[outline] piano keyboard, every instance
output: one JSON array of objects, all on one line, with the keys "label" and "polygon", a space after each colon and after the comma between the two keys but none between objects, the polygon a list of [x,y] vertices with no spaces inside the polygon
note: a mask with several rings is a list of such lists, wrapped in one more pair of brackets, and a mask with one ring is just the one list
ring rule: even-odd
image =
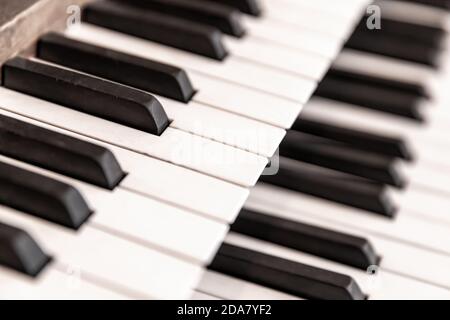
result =
[{"label": "piano keyboard", "polygon": [[[448,26],[450,1],[362,0],[104,0],[87,2],[80,22],[63,31],[44,34],[37,40],[35,55],[17,55],[2,64],[0,95],[0,299],[113,299],[276,300],[330,299],[346,300],[415,299],[450,299],[450,218],[449,214],[450,173],[447,131],[450,123],[445,87],[449,82]],[[368,5],[381,7],[381,30],[367,30]]]}]

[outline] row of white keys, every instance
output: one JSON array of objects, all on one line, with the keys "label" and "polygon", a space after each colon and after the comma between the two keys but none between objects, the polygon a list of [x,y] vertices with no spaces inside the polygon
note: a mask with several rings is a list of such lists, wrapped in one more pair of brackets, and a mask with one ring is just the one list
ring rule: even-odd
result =
[{"label": "row of white keys", "polygon": [[0,88],[0,108],[6,110],[90,137],[146,155],[166,161],[246,187],[254,185],[268,162],[267,158],[260,156],[176,129],[167,128],[161,136],[156,136],[115,123],[92,116],[39,99],[15,92],[4,88]]},{"label": "row of white keys", "polygon": [[343,40],[335,37],[310,30],[294,28],[272,20],[267,20],[262,23],[255,19],[250,18],[245,20],[244,25],[247,30],[249,35],[260,39],[264,39],[277,45],[295,49],[302,50],[330,59],[333,59],[339,52],[343,44]]},{"label": "row of white keys", "polygon": [[4,156],[0,156],[0,161],[31,171],[68,184],[76,188],[84,197],[90,208],[94,213],[87,223],[91,227],[128,239],[132,239],[136,242],[198,265],[208,265],[214,257],[219,246],[228,231],[228,224],[217,222],[194,214],[186,210],[180,209],[118,187],[111,191],[66,177]]},{"label": "row of white keys", "polygon": [[[114,154],[123,169],[127,174],[120,184],[121,187],[160,201],[197,213],[210,219],[229,224],[233,222],[247,199],[249,193],[248,189],[181,167],[118,147],[65,130],[6,111],[0,109],[0,114],[10,117],[82,140],[105,147]],[[193,184],[197,187],[192,188]]]},{"label": "row of white keys", "polygon": [[294,250],[257,239],[233,233],[230,233],[225,241],[231,244],[260,252],[274,256],[319,268],[351,276],[360,286],[363,291],[370,300],[378,300],[405,299],[409,300],[420,299],[450,299],[450,290],[444,289],[431,284],[402,276],[381,267],[376,276],[371,275],[367,272],[349,267],[344,265],[323,259]]},{"label": "row of white keys", "polygon": [[[74,39],[148,59],[153,59],[164,63],[173,64],[184,68],[194,85],[199,90],[193,98],[193,101],[233,113],[285,128],[290,127],[302,109],[302,104],[297,101],[259,90],[253,89],[239,81],[242,76],[251,77],[256,74],[247,74],[239,68],[225,71],[231,78],[219,78],[220,72],[214,71],[215,67],[227,69],[228,66],[223,67],[220,63],[198,56],[160,45],[144,40],[102,28],[86,24],[82,24],[76,28],[70,28],[65,35]],[[302,100],[306,101],[310,96],[316,85],[314,81],[308,80],[307,90],[299,86],[295,89],[304,95]],[[248,82],[253,81],[248,78]]]},{"label": "row of white keys", "polygon": [[286,133],[285,130],[277,127],[220,110],[194,102],[190,102],[186,104],[155,95],[158,100],[162,103],[169,118],[174,121],[169,126],[203,137],[260,155],[265,157],[269,157],[273,156]]},{"label": "row of white keys", "polygon": [[246,60],[239,59],[231,54],[223,61],[218,61],[177,49],[103,28],[82,23],[66,30],[66,36],[105,47],[169,64],[175,64],[189,72],[197,72],[235,83],[260,91],[301,103],[307,101],[310,96],[315,89],[316,85],[314,81],[261,65],[250,63]]},{"label": "row of white keys", "polygon": [[391,240],[395,242],[403,243],[449,257],[450,253],[449,225],[435,220],[423,218],[427,211],[420,214],[406,208],[400,209],[395,219],[391,219],[361,210],[286,190],[266,185],[261,183],[252,191],[247,204],[253,206],[264,206],[260,209],[266,208],[268,212],[284,212],[301,217],[313,217],[334,223],[337,227],[341,226],[358,230],[367,236],[372,235]]},{"label": "row of white keys", "polygon": [[78,275],[106,287],[130,293],[134,296],[143,299],[186,299],[192,295],[192,290],[198,282],[203,272],[201,267],[176,258],[144,246],[120,238],[86,225],[76,232],[28,215],[0,206],[0,218],[3,222],[15,227],[25,230],[39,243],[43,250],[68,270],[75,270]]},{"label": "row of white keys", "polygon": [[297,300],[300,298],[275,290],[250,282],[239,279],[213,271],[207,270],[203,276],[198,286],[197,290],[206,294],[227,300]]},{"label": "row of white keys", "polygon": [[225,46],[235,55],[241,58],[256,62],[290,73],[316,81],[316,82],[323,78],[331,63],[330,58],[324,57],[313,52],[309,52],[306,46],[304,50],[300,50],[296,48],[282,47],[275,45],[264,39],[251,36],[240,38],[236,38],[229,36],[225,36],[224,39]]},{"label": "row of white keys", "polygon": [[348,0],[344,1],[324,0],[317,0],[313,1],[303,0],[264,0],[270,2],[277,4],[277,3],[281,6],[290,6],[300,8],[304,7],[318,10],[349,19],[353,19],[355,21],[361,18],[354,14],[359,11],[364,10],[366,6],[372,2],[371,0]]},{"label": "row of white keys", "polygon": [[294,5],[290,4],[283,5],[276,1],[267,0],[263,0],[265,18],[281,22],[304,29],[326,34],[333,36],[339,39],[346,39],[354,30],[355,21],[346,17],[342,17],[329,12],[327,12],[317,8],[312,8],[309,6]]},{"label": "row of white keys", "polygon": [[44,269],[38,277],[34,278],[20,274],[5,268],[0,267],[0,299],[5,300],[127,300],[133,297],[109,289],[88,281],[70,272],[67,267],[59,266],[57,262],[53,262]]}]

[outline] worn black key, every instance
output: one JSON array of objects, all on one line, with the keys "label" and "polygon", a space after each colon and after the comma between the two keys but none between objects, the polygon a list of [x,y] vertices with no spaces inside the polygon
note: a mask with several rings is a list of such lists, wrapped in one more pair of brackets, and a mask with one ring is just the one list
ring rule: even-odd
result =
[{"label": "worn black key", "polygon": [[371,152],[390,157],[397,157],[411,162],[414,158],[414,153],[403,138],[384,136],[343,127],[309,119],[304,116],[300,116],[295,122],[291,130],[302,132],[348,144],[355,148]]},{"label": "worn black key", "polygon": [[0,115],[0,154],[22,161],[56,172],[90,183],[109,189],[114,189],[125,175],[114,155],[106,148],[27,123],[19,120],[2,115]]},{"label": "worn black key", "polygon": [[260,0],[206,0],[208,1],[216,3],[220,3],[237,9],[246,14],[255,16],[259,16],[263,13],[262,7],[259,1]]},{"label": "worn black key", "polygon": [[8,88],[17,91],[95,116],[121,124],[156,135],[161,135],[169,124],[169,120],[162,106],[157,99],[150,94],[123,85],[55,66],[18,57],[6,62],[3,67],[3,85]]},{"label": "worn black key", "polygon": [[46,220],[74,229],[78,229],[91,215],[91,211],[80,193],[72,186],[36,173],[8,164],[0,162],[0,203],[4,205],[27,213]]},{"label": "worn black key", "polygon": [[231,227],[232,231],[297,250],[364,270],[373,265],[378,265],[380,259],[376,253],[371,243],[366,239],[302,223],[279,218],[264,213],[243,209],[235,222]]},{"label": "worn black key", "polygon": [[365,29],[355,31],[346,44],[345,47],[353,49],[400,59],[422,64],[435,68],[440,67],[441,55],[440,49],[436,48],[420,43],[401,38],[394,35],[390,35],[380,30],[369,30]]},{"label": "worn black key", "polygon": [[36,276],[44,269],[51,259],[43,251],[30,235],[24,231],[14,227],[1,223],[0,224],[0,265],[7,267],[21,273],[34,277]]},{"label": "worn black key", "polygon": [[347,103],[400,116],[421,122],[425,120],[421,109],[423,101],[421,97],[414,94],[376,85],[364,83],[359,81],[336,76],[330,74],[325,77],[318,87],[315,93],[316,96],[322,97]]},{"label": "worn black key", "polygon": [[388,157],[370,152],[363,151],[355,148],[348,144],[295,131],[288,131],[286,136],[279,149],[280,155],[289,158],[316,165],[368,179],[387,184],[400,188],[405,187],[406,183],[405,178],[399,170],[399,166],[400,162],[394,157]]},{"label": "worn black key", "polygon": [[240,11],[217,2],[212,2],[204,0],[113,0],[116,1],[131,4],[147,10],[151,10],[208,25],[216,28],[227,34],[237,37],[241,37],[245,34],[245,30],[241,22],[241,16]]},{"label": "worn black key", "polygon": [[221,31],[215,28],[196,22],[169,15],[134,7],[121,2],[105,1],[98,1],[86,6],[83,13],[83,21],[127,34],[205,56],[218,60],[222,60],[227,56],[227,52],[222,41],[222,35]]},{"label": "worn black key", "polygon": [[37,56],[41,59],[49,61],[120,83],[143,90],[183,102],[189,102],[195,93],[194,89],[187,74],[183,69],[119,52],[71,39],[55,33],[50,33],[40,38],[37,50]]},{"label": "worn black key", "polygon": [[431,93],[429,89],[424,82],[421,84],[398,80],[375,76],[367,74],[350,71],[339,69],[339,67],[333,67],[328,71],[327,76],[335,77],[340,79],[359,82],[359,83],[389,89],[393,89],[399,92],[403,92],[407,94],[415,95],[419,98],[422,97],[427,99],[431,98]]},{"label": "worn black key", "polygon": [[388,217],[393,217],[396,212],[396,208],[387,193],[387,189],[385,185],[358,177],[331,170],[294,160],[280,157],[280,165],[279,172],[275,175],[262,175],[261,181],[287,189],[311,195],[317,197],[368,211]]},{"label": "worn black key", "polygon": [[321,269],[251,250],[228,244],[223,244],[209,268],[215,271],[258,284],[296,296],[308,299],[335,300],[364,300],[365,297],[358,285],[351,277],[333,272]]}]

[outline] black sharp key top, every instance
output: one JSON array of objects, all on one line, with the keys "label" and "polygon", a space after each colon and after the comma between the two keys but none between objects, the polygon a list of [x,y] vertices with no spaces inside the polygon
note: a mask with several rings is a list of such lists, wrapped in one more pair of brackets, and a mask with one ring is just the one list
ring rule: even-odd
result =
[{"label": "black sharp key top", "polygon": [[245,30],[241,22],[241,15],[239,11],[216,2],[213,3],[208,1],[200,0],[113,0],[116,1],[131,4],[145,9],[155,11],[200,23],[212,26],[227,34],[237,37],[241,37],[245,34]]},{"label": "black sharp key top", "polygon": [[70,39],[55,33],[44,35],[38,42],[37,56],[42,59],[120,83],[187,103],[191,99],[195,92],[188,76],[184,70],[172,66],[126,54]]},{"label": "black sharp key top", "polygon": [[4,163],[0,163],[0,203],[4,205],[27,213],[46,220],[74,229],[78,229],[91,215],[91,211],[80,193],[74,187],[42,175],[38,174]]},{"label": "black sharp key top", "polygon": [[385,183],[400,188],[404,188],[406,184],[405,179],[398,169],[400,163],[398,159],[368,152],[353,148],[351,145],[295,131],[288,131],[286,136],[280,147],[280,155],[289,158],[346,173],[382,183]]},{"label": "black sharp key top", "polygon": [[345,45],[348,48],[354,49],[387,56],[400,59],[422,64],[435,68],[440,67],[441,55],[440,49],[435,48],[419,43],[384,33],[380,30],[356,30]]},{"label": "black sharp key top", "polygon": [[355,81],[368,85],[372,85],[378,87],[390,89],[394,89],[399,92],[404,92],[407,94],[411,94],[420,97],[427,98],[427,99],[431,98],[431,94],[429,89],[424,82],[421,84],[415,83],[385,78],[370,75],[351,71],[344,70],[334,67],[328,71],[327,75],[333,77],[339,78],[344,80]]},{"label": "black sharp key top", "polygon": [[260,0],[206,0],[208,1],[216,3],[220,3],[237,9],[244,13],[249,14],[247,15],[260,16],[262,13],[262,7],[259,1]]},{"label": "black sharp key top", "polygon": [[364,270],[373,265],[378,265],[379,258],[369,240],[310,225],[278,218],[262,213],[244,209],[240,213],[237,220],[231,227],[232,231],[250,236],[258,239],[294,249],[327,259],[335,261]]},{"label": "black sharp key top", "polygon": [[223,244],[213,262],[209,267],[212,270],[255,283],[296,296],[308,299],[337,300],[364,300],[365,297],[358,285],[351,277],[287,260],[228,244]]},{"label": "black sharp key top", "polygon": [[0,223],[0,264],[14,270],[33,277],[37,276],[45,267],[51,259],[43,251],[30,235],[24,231],[8,225]]},{"label": "black sharp key top", "polygon": [[417,95],[385,87],[377,86],[354,80],[339,77],[332,75],[327,75],[319,85],[315,93],[316,96],[322,97],[339,101],[404,117],[420,122],[425,120],[421,110],[423,99]]},{"label": "black sharp key top", "polygon": [[0,154],[50,170],[100,186],[111,190],[115,188],[125,175],[115,157],[108,149],[52,131],[8,117],[0,114]]},{"label": "black sharp key top", "polygon": [[222,60],[227,56],[227,52],[222,41],[222,33],[218,29],[184,19],[164,14],[157,12],[153,12],[121,3],[109,1],[99,1],[86,6],[83,15],[83,21],[134,36],[205,56],[218,60]]},{"label": "black sharp key top", "polygon": [[169,120],[162,106],[157,99],[148,93],[112,82],[55,66],[21,58],[15,58],[5,63],[3,67],[3,85],[8,88],[77,110],[95,116],[121,124],[156,135],[161,135],[169,124]]},{"label": "black sharp key top", "polygon": [[356,148],[390,157],[397,157],[411,162],[414,158],[413,152],[408,145],[403,139],[394,137],[383,136],[362,131],[337,126],[330,124],[312,120],[302,116],[297,119],[293,125],[292,130],[302,132],[348,144]]},{"label": "black sharp key top", "polygon": [[262,175],[261,181],[284,188],[314,196],[339,203],[379,214],[388,217],[392,217],[396,214],[396,209],[387,193],[387,189],[384,185],[358,177],[315,166],[297,161],[280,157],[280,165],[279,172],[275,175]]}]

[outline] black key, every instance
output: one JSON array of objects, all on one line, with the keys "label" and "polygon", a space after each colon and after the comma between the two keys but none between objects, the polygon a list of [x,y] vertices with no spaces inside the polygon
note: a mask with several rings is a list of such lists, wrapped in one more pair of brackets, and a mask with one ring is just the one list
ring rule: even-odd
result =
[{"label": "black key", "polygon": [[356,149],[348,144],[295,131],[288,131],[286,136],[280,147],[280,155],[286,157],[308,163],[346,173],[394,186],[400,188],[405,187],[406,183],[405,179],[398,169],[399,161],[394,157],[388,157]]},{"label": "black key", "polygon": [[161,135],[169,124],[169,120],[162,106],[157,99],[148,93],[109,81],[54,66],[22,58],[15,58],[5,63],[3,67],[3,85],[7,88],[31,95],[79,111],[124,125],[156,135]]},{"label": "black key", "polygon": [[[434,48],[442,48],[446,37],[446,31],[441,28],[431,26],[415,24],[410,22],[390,19],[386,17],[381,17],[381,30],[376,31],[385,34],[398,37],[400,38],[411,41]],[[357,28],[358,31],[367,31],[367,21],[368,17],[366,15],[360,22]]]},{"label": "black key", "polygon": [[213,3],[205,0],[113,0],[116,1],[131,4],[147,10],[154,11],[173,16],[212,26],[227,34],[237,37],[241,37],[245,34],[245,30],[241,22],[241,15],[239,11],[216,2]]},{"label": "black key", "polygon": [[396,212],[396,208],[387,194],[387,188],[382,184],[354,176],[315,166],[290,159],[280,157],[280,165],[279,172],[275,175],[262,175],[261,181],[287,189],[311,195],[317,197],[379,214],[388,217],[393,217]]},{"label": "black key", "polygon": [[297,250],[364,270],[373,265],[378,265],[380,260],[370,242],[366,239],[302,223],[279,218],[262,213],[244,209],[240,213],[236,221],[231,227],[232,231]]},{"label": "black key", "polygon": [[99,1],[88,5],[84,8],[83,19],[86,22],[127,34],[205,56],[218,60],[222,60],[227,56],[227,52],[222,41],[222,35],[221,31],[215,28],[195,22],[157,12],[148,11],[121,3],[109,1]]},{"label": "black key", "polygon": [[342,127],[309,119],[301,115],[295,122],[291,130],[293,130],[310,134],[328,139],[330,139],[351,145],[352,147],[390,157],[397,157],[411,162],[414,158],[413,152],[405,141],[401,138],[384,136],[379,135],[357,130]]},{"label": "black key", "polygon": [[125,175],[115,157],[108,149],[40,127],[2,115],[0,115],[0,154],[78,179],[90,183],[109,189],[114,189]]},{"label": "black key", "polygon": [[14,270],[33,277],[37,276],[46,266],[51,259],[43,251],[30,235],[24,231],[14,227],[1,223],[0,224],[0,265],[10,268]]},{"label": "black key", "polygon": [[422,102],[422,98],[414,94],[400,91],[393,89],[364,83],[360,81],[343,78],[332,75],[327,75],[319,85],[315,93],[316,96],[322,97],[339,101],[404,117],[421,122],[425,120],[421,112]]},{"label": "black key", "polygon": [[61,225],[73,229],[79,229],[92,213],[81,194],[74,187],[39,174],[32,172],[4,163],[0,162],[0,203],[4,205],[27,213],[32,215]]},{"label": "black key", "polygon": [[308,299],[337,300],[364,300],[365,297],[358,285],[351,277],[284,259],[228,244],[223,244],[213,262],[209,267],[212,270],[255,283],[296,296]]},{"label": "black key", "polygon": [[435,68],[440,67],[440,61],[441,53],[439,49],[406,39],[385,33],[381,30],[363,30],[356,30],[345,45],[348,48],[374,53],[422,64]]},{"label": "black key", "polygon": [[418,98],[422,97],[427,99],[431,98],[431,92],[425,84],[421,84],[397,80],[380,77],[357,72],[344,70],[334,67],[328,71],[327,75],[333,77],[345,80],[354,81],[364,84],[388,89],[393,89],[399,92],[403,92],[406,94],[410,94],[414,95]]},{"label": "black key", "polygon": [[42,59],[91,74],[136,88],[187,103],[193,96],[195,91],[185,71],[179,68],[104,48],[74,40],[55,33],[44,35],[38,42],[37,56]]},{"label": "black key", "polygon": [[[450,1],[448,0],[395,0],[397,1],[410,2],[415,3],[422,4],[439,8],[448,9],[450,9]],[[392,1],[394,0],[390,0]]]},{"label": "black key", "polygon": [[263,10],[262,9],[261,5],[258,0],[206,0],[208,1],[216,3],[220,3],[237,9],[244,13],[249,14],[247,15],[259,16],[261,15]]}]

